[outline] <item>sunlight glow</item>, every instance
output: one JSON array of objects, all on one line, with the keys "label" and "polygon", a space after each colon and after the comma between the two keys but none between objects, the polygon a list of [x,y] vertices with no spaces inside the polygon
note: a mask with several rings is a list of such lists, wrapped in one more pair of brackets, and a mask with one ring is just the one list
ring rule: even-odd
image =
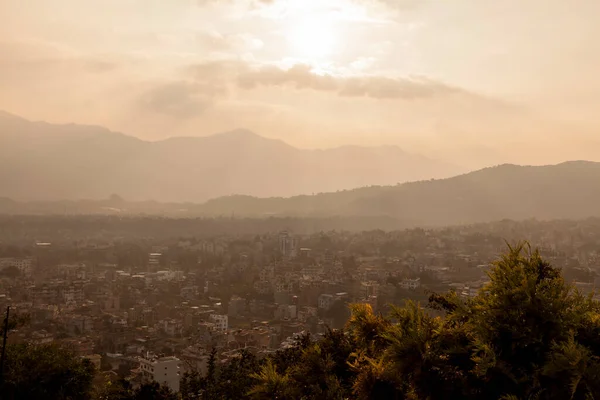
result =
[{"label": "sunlight glow", "polygon": [[312,61],[330,57],[334,53],[338,38],[335,31],[334,23],[331,19],[325,18],[305,18],[293,23],[288,32],[287,38],[291,46],[291,53],[295,56],[306,58]]}]

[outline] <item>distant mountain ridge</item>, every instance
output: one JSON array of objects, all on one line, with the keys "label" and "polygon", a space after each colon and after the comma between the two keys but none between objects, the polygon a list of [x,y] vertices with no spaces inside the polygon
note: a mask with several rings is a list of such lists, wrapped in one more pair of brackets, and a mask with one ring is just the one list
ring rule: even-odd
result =
[{"label": "distant mountain ridge", "polygon": [[311,215],[388,216],[425,225],[446,225],[465,224],[505,219],[575,219],[600,216],[600,162],[572,161],[556,165],[542,166],[520,166],[508,164],[488,168],[446,179],[421,181],[392,186],[370,187],[336,193],[329,193],[312,196],[298,196],[286,199],[259,199],[247,197],[231,197],[212,200],[201,206],[205,213],[225,215],[231,211],[241,215]]},{"label": "distant mountain ridge", "polygon": [[346,146],[322,150],[307,150],[295,148],[279,140],[268,139],[244,129],[203,137],[176,137],[157,142],[148,142],[99,127],[73,124],[59,125],[31,121],[0,111],[0,195],[17,199],[46,201],[64,199],[105,198],[112,193],[117,193],[127,199],[136,201],[150,199],[169,202],[202,201],[221,196],[240,194],[262,197],[285,196],[333,191],[375,184],[386,185],[422,179],[447,177],[463,171],[458,167],[405,152],[394,146],[372,147]]},{"label": "distant mountain ridge", "polygon": [[545,220],[558,219],[581,219],[600,216],[600,162],[573,161],[556,165],[542,166],[520,166],[508,164],[488,168],[447,179],[422,181],[390,186],[374,186],[344,191],[289,197],[258,198],[250,196],[229,196],[217,198],[201,204],[187,203],[129,202],[114,195],[111,199],[99,201],[43,202],[22,203],[0,198],[0,213],[27,214],[117,214],[122,215],[141,214],[186,217],[270,217],[296,217],[385,218],[399,226],[439,226],[469,224],[507,219],[520,220],[533,218]]}]

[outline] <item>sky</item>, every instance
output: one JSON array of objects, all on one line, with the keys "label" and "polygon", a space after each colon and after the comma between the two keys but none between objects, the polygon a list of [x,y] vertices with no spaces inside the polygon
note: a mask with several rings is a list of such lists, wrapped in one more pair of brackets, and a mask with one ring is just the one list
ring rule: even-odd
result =
[{"label": "sky", "polygon": [[423,154],[477,165],[495,162],[545,163],[575,158],[600,159],[600,119],[596,106],[600,101],[600,1],[594,0],[103,0],[0,0],[0,109],[31,119],[59,123],[79,123],[100,125],[148,140],[159,140],[174,136],[203,136],[242,127],[305,149],[348,145],[394,145]]}]

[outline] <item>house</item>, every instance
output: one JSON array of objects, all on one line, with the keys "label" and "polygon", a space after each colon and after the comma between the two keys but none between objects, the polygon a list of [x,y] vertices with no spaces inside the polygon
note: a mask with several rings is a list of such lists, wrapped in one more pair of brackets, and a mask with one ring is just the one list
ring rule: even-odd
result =
[{"label": "house", "polygon": [[414,279],[403,279],[399,284],[399,285],[402,289],[409,290],[415,290],[419,288],[421,286],[420,282],[420,278],[416,278]]},{"label": "house", "polygon": [[209,318],[209,321],[215,325],[215,329],[219,331],[227,331],[228,329],[228,315],[212,314],[211,314]]},{"label": "house", "polygon": [[168,386],[173,392],[178,392],[180,388],[180,379],[179,368],[180,360],[175,357],[169,357],[153,358],[148,357],[144,358],[140,358],[140,369],[145,380],[158,382],[162,385]]}]

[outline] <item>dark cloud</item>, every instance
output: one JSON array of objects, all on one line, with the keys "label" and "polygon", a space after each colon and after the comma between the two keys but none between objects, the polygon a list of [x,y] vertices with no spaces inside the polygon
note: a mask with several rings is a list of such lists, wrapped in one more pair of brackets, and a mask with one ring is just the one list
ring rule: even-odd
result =
[{"label": "dark cloud", "polygon": [[139,100],[140,106],[147,111],[168,115],[181,118],[189,118],[201,114],[207,109],[213,105],[221,90],[214,86],[200,83],[183,81],[162,84],[153,88],[142,95]]},{"label": "dark cloud", "polygon": [[240,88],[251,89],[262,86],[289,86],[299,89],[314,89],[312,90],[334,92],[341,96],[348,97],[368,97],[378,99],[409,99],[428,98],[455,93],[463,92],[463,90],[432,80],[424,78],[404,78],[398,79],[383,77],[337,77],[330,75],[322,75],[313,73],[310,66],[302,65],[297,65],[286,70],[271,66],[254,71],[246,72],[239,75],[237,81]]},{"label": "dark cloud", "polygon": [[355,97],[368,97],[382,99],[409,99],[428,98],[443,95],[462,92],[462,90],[433,80],[416,78],[414,79],[395,79],[383,77],[363,77],[345,79],[339,92],[340,96]]},{"label": "dark cloud", "polygon": [[299,89],[310,89],[328,91],[334,91],[338,89],[339,84],[333,76],[315,74],[311,72],[311,67],[302,64],[298,64],[287,70],[284,70],[274,66],[265,67],[258,70],[240,74],[238,78],[238,85],[243,88],[250,89],[260,86],[277,86],[292,85]]}]

